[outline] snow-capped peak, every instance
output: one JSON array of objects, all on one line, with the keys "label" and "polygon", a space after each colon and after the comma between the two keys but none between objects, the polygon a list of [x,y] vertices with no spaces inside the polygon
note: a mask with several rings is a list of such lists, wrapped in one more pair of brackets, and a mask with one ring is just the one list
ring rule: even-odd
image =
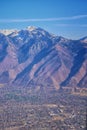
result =
[{"label": "snow-capped peak", "polygon": [[38,29],[34,26],[29,26],[28,25],[27,30],[32,31],[36,29]]},{"label": "snow-capped peak", "polygon": [[80,39],[83,43],[84,42],[87,43],[87,36],[84,37]]},{"label": "snow-capped peak", "polygon": [[19,31],[15,29],[2,29],[1,31],[0,29],[0,33],[3,33],[4,35],[8,35],[14,32],[15,32]]}]

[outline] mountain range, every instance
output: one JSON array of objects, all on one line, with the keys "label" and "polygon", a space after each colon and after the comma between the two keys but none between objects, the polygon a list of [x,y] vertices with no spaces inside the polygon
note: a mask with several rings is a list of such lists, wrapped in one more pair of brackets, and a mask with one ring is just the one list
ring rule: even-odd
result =
[{"label": "mountain range", "polygon": [[76,87],[83,88],[87,88],[87,37],[82,38],[78,40],[73,40],[65,38],[61,36],[57,36],[48,32],[41,28],[37,27],[30,26],[25,29],[21,30],[0,30],[0,85],[9,85],[18,86],[29,87],[33,86],[38,88],[36,89],[41,89],[39,88],[44,87],[50,89],[58,90],[61,88],[69,87],[71,88]]}]

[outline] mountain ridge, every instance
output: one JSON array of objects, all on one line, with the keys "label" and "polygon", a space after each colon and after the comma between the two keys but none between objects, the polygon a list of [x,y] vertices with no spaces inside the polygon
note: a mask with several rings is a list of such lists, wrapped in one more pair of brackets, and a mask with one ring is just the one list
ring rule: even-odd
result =
[{"label": "mountain ridge", "polygon": [[86,82],[87,80],[85,74],[86,76],[87,54],[87,45],[86,45],[84,40],[83,39],[77,40],[70,40],[60,36],[53,35],[41,28],[33,27],[31,27],[31,26],[26,29],[17,31],[13,31],[10,35],[5,35],[0,33],[0,42],[1,40],[0,47],[0,75],[0,83],[9,83],[13,85],[30,87],[29,86],[33,85],[48,86],[52,86],[52,88],[57,89],[67,86],[72,87],[87,87]]}]

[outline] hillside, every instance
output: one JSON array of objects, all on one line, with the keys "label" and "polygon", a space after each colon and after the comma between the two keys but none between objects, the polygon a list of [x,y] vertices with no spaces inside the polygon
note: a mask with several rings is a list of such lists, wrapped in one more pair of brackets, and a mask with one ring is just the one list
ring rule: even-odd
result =
[{"label": "hillside", "polygon": [[40,86],[46,87],[49,89],[51,88],[57,90],[62,87],[78,87],[83,88],[83,87],[87,88],[87,46],[86,42],[85,37],[80,39],[81,40],[71,40],[60,36],[56,36],[52,34],[51,34],[43,29],[31,26],[23,30],[16,30],[10,31],[9,30],[10,34],[0,33],[0,84],[8,84],[12,85],[30,87],[31,85],[34,86]]}]

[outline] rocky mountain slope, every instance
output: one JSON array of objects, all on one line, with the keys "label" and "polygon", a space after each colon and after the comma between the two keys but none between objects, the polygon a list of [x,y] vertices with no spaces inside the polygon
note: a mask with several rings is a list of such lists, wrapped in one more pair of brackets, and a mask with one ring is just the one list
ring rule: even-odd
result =
[{"label": "rocky mountain slope", "polygon": [[85,37],[79,40],[71,40],[64,38],[60,36],[56,36],[52,34],[51,34],[41,28],[31,27],[26,28],[28,29],[12,31],[10,34],[6,35],[2,32],[1,34],[0,32],[0,84],[8,84],[27,87],[33,86],[42,87],[48,87],[48,88],[52,87],[53,89],[57,89],[57,90],[62,87],[81,87],[79,88],[87,87],[87,41],[86,43],[87,37]]}]

